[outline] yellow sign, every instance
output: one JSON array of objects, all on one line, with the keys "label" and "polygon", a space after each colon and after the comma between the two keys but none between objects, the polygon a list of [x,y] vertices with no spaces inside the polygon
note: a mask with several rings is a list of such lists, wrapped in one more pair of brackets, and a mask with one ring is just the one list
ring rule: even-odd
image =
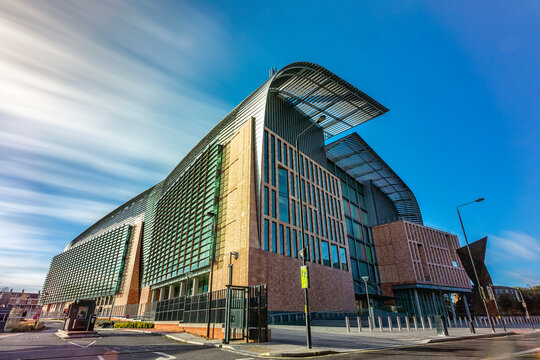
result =
[{"label": "yellow sign", "polygon": [[306,266],[301,266],[301,284],[303,289],[309,288],[310,287],[309,278],[309,274],[308,267]]}]

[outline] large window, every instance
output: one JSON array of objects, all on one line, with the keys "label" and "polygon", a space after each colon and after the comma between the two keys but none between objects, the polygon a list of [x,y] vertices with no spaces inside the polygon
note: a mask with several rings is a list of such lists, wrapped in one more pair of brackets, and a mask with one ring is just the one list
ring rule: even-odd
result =
[{"label": "large window", "polygon": [[340,253],[341,265],[341,269],[346,271],[348,270],[347,261],[346,252],[345,248],[340,248]]},{"label": "large window", "polygon": [[324,241],[321,241],[322,261],[324,266],[331,266],[330,257],[329,246],[328,242]]},{"label": "large window", "polygon": [[289,223],[289,203],[288,180],[288,170],[281,168],[278,169],[279,193],[279,220]]},{"label": "large window", "polygon": [[332,244],[331,246],[332,256],[332,266],[335,268],[339,269],[340,267],[339,259],[338,254],[338,249],[336,245]]}]

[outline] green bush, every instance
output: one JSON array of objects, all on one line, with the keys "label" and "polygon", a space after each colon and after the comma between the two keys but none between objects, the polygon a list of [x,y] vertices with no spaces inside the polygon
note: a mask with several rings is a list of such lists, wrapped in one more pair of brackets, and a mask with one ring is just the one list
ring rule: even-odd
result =
[{"label": "green bush", "polygon": [[114,324],[114,328],[132,328],[143,329],[152,328],[154,327],[154,323],[150,322],[132,321],[126,321],[124,322],[115,322]]}]

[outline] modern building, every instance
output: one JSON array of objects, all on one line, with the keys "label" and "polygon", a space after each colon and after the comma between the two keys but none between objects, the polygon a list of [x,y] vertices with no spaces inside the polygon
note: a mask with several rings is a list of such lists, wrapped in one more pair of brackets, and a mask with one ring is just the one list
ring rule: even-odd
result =
[{"label": "modern building", "polygon": [[0,307],[10,307],[13,309],[22,309],[23,313],[27,316],[34,315],[40,308],[39,304],[38,304],[40,296],[40,290],[36,293],[29,293],[24,291],[24,289],[20,292],[14,292],[12,288],[10,291],[4,291],[0,292]]},{"label": "modern building", "polygon": [[[413,192],[356,132],[333,142],[342,133],[387,112],[386,108],[358,89],[321,66],[299,61],[272,73],[270,78],[236,107],[207,134],[180,162],[164,180],[112,211],[69,243],[63,252],[53,258],[44,286],[42,301],[46,311],[60,310],[76,298],[94,298],[102,310],[120,307],[126,312],[136,313],[159,300],[223,289],[228,282],[229,260],[234,264],[233,284],[238,285],[268,284],[268,310],[273,311],[304,311],[304,300],[300,282],[300,249],[306,248],[311,280],[310,303],[312,311],[352,310],[362,303],[366,291],[361,282],[362,276],[369,276],[368,290],[376,301],[384,300],[373,228],[378,225],[400,220],[422,225],[421,213]],[[238,252],[238,260],[230,257],[231,252]]]},{"label": "modern building", "polygon": [[467,304],[466,296],[472,292],[472,286],[456,252],[459,245],[457,236],[449,233],[407,221],[402,220],[375,226],[373,230],[381,277],[381,284],[384,294],[395,299],[393,303],[398,306],[398,311],[419,316],[434,315],[446,315],[450,312],[456,317],[454,305],[456,297],[452,294],[458,294],[462,296]]}]

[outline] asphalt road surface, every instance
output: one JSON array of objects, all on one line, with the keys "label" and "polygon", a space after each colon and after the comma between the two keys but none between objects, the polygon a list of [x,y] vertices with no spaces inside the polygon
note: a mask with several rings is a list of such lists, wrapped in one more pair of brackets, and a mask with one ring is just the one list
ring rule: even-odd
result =
[{"label": "asphalt road surface", "polygon": [[54,333],[62,324],[50,322],[46,324],[49,328],[41,332],[29,333],[13,333],[0,334],[0,360],[31,359],[85,359],[100,360],[133,359],[153,359],[157,360],[182,359],[244,359],[250,357],[219,349],[179,343],[162,336],[132,332],[118,331],[100,331],[100,338],[73,339],[61,340]]},{"label": "asphalt road surface", "polygon": [[330,355],[320,359],[329,360],[364,359],[428,359],[436,357],[446,359],[491,359],[496,360],[501,359],[540,359],[540,332],[534,333],[493,338],[464,340],[423,345],[390,349],[374,350],[338,355]]}]

